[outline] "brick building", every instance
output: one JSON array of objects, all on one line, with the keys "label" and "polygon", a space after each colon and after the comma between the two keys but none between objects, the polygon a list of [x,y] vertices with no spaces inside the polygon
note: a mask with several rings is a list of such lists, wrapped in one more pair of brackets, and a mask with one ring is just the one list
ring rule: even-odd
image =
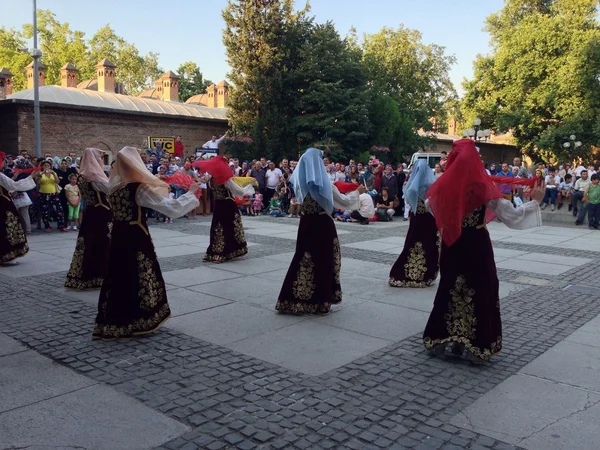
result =
[{"label": "brick building", "polygon": [[[115,65],[104,58],[97,66],[97,79],[77,83],[77,69],[69,63],[61,68],[61,86],[45,86],[45,66],[40,63],[38,72],[41,118],[42,151],[64,156],[70,152],[78,152],[87,147],[96,147],[109,152],[114,156],[121,148],[128,145],[142,147],[148,136],[168,137],[182,135],[186,156],[210,139],[213,134],[220,136],[228,130],[226,107],[228,96],[228,84],[223,81],[217,87],[211,86],[204,95],[221,92],[220,99],[208,105],[199,101],[186,103],[179,102],[178,89],[178,76],[172,71],[165,72],[156,83],[156,88],[142,92],[138,97],[126,95],[121,85],[115,82]],[[33,85],[33,63],[26,67],[29,88],[12,94],[12,74],[5,69],[0,69],[0,149],[10,154],[16,154],[22,150],[34,152]]]}]

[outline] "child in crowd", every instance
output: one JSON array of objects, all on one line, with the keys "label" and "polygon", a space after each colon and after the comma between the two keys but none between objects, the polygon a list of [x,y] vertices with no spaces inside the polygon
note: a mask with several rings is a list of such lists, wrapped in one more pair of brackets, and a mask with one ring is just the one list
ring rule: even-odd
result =
[{"label": "child in crowd", "polygon": [[80,192],[77,180],[77,175],[72,173],[69,177],[69,184],[65,186],[65,192],[68,204],[68,215],[67,230],[70,224],[72,230],[76,231],[79,224],[80,196]]},{"label": "child in crowd", "polygon": [[260,193],[256,193],[254,197],[253,203],[254,215],[260,215],[262,208],[263,204],[262,203],[263,199],[263,195]]},{"label": "child in crowd", "polygon": [[240,201],[238,205],[239,205],[240,212],[241,214],[246,216],[250,216],[254,215],[253,212],[253,203],[251,199],[249,194],[244,194]]},{"label": "child in crowd", "polygon": [[291,184],[289,181],[288,176],[289,175],[285,174],[281,177],[281,181],[277,188],[280,196],[282,207],[282,212],[286,213],[289,209],[292,190]]},{"label": "child in crowd", "polygon": [[572,207],[570,204],[571,191],[573,187],[572,176],[571,174],[565,174],[564,179],[559,185],[559,191],[557,197],[558,206],[557,209],[561,209],[563,205],[563,201],[565,198],[568,199],[569,208],[568,206],[569,211],[571,211]]},{"label": "child in crowd", "polygon": [[280,199],[279,193],[275,192],[270,202],[269,207],[269,212],[271,216],[277,217],[281,217],[285,216],[285,215],[282,210],[282,203]]},{"label": "child in crowd", "polygon": [[588,204],[588,224],[590,230],[594,229],[596,230],[600,229],[600,178],[598,174],[591,175],[591,184],[586,189],[584,193],[583,201]]},{"label": "child in crowd", "polygon": [[298,216],[300,212],[300,205],[297,201],[295,197],[296,196],[292,196],[290,200],[289,215],[289,217],[294,217],[294,218]]}]

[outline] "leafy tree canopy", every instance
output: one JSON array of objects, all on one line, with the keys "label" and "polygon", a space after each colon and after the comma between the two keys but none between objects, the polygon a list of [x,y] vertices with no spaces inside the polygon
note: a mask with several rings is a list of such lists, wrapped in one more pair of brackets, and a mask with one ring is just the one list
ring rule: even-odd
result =
[{"label": "leafy tree canopy", "polygon": [[[474,65],[475,71],[474,78],[464,82],[465,96],[462,103],[462,110],[466,120],[479,115],[485,125],[499,132],[513,132],[517,145],[533,156],[548,156],[556,160],[568,160],[579,157],[589,158],[591,146],[600,145],[600,128],[598,118],[600,107],[600,30],[597,17],[598,0],[506,0],[504,8],[487,19],[487,30],[491,36],[492,52],[488,55],[478,55]],[[573,134],[583,143],[583,147],[566,149],[562,144]]]}]

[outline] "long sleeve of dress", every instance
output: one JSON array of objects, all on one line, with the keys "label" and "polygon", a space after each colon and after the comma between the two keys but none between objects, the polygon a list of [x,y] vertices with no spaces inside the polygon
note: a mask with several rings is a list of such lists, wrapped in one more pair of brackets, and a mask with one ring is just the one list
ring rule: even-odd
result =
[{"label": "long sleeve of dress", "polygon": [[532,201],[525,203],[521,206],[515,208],[510,201],[503,199],[494,199],[496,200],[489,201],[486,206],[493,211],[496,216],[508,227],[514,229],[519,229],[519,230],[536,227],[542,225],[541,212],[539,205],[536,201]]},{"label": "long sleeve of dress", "polygon": [[28,191],[34,189],[36,185],[34,180],[30,177],[17,181],[15,181],[0,172],[0,186],[1,186],[8,191],[11,192],[17,191],[22,192]]},{"label": "long sleeve of dress", "polygon": [[254,188],[250,185],[245,186],[243,188],[236,184],[233,179],[230,179],[224,183],[224,184],[234,197],[242,197],[246,194],[253,195],[255,192]]},{"label": "long sleeve of dress", "polygon": [[186,214],[199,206],[199,202],[195,195],[189,192],[181,196],[177,199],[164,198],[146,185],[141,185],[136,192],[136,202],[141,206],[155,210],[171,218],[178,218]]},{"label": "long sleeve of dress", "polygon": [[334,207],[337,209],[346,210],[358,210],[360,206],[359,195],[358,191],[353,191],[347,194],[342,194],[335,185],[332,186]]},{"label": "long sleeve of dress", "polygon": [[92,187],[97,191],[103,193],[107,195],[110,193],[110,189],[109,184],[108,182],[92,182]]}]

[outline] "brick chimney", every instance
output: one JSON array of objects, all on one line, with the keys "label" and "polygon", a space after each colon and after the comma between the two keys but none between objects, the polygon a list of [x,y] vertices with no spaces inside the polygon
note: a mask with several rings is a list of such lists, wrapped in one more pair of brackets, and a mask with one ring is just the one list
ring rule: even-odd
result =
[{"label": "brick chimney", "polygon": [[206,106],[209,107],[217,107],[218,104],[217,99],[217,87],[213,84],[212,84],[206,88],[207,97],[208,97]]},{"label": "brick chimney", "polygon": [[217,84],[217,108],[224,108],[228,105],[229,88],[229,84],[224,80],[223,80]]},{"label": "brick chimney", "polygon": [[179,102],[179,76],[175,73],[169,70],[161,76],[160,80],[162,84],[162,101]]},{"label": "brick chimney", "polygon": [[4,68],[0,68],[0,100],[6,99],[10,95],[12,94],[12,79],[13,75],[8,69]]},{"label": "brick chimney", "polygon": [[63,66],[60,69],[61,87],[69,87],[76,88],[78,83],[77,82],[77,70],[72,64],[68,63]]},{"label": "brick chimney", "polygon": [[[28,89],[32,89],[34,86],[34,64],[32,61],[27,67],[26,65],[27,87]],[[45,86],[45,76],[46,66],[38,60],[38,76],[39,86]]]},{"label": "brick chimney", "polygon": [[106,59],[102,59],[96,66],[97,72],[97,78],[98,92],[106,92],[115,93],[115,69],[116,67],[113,63]]}]

